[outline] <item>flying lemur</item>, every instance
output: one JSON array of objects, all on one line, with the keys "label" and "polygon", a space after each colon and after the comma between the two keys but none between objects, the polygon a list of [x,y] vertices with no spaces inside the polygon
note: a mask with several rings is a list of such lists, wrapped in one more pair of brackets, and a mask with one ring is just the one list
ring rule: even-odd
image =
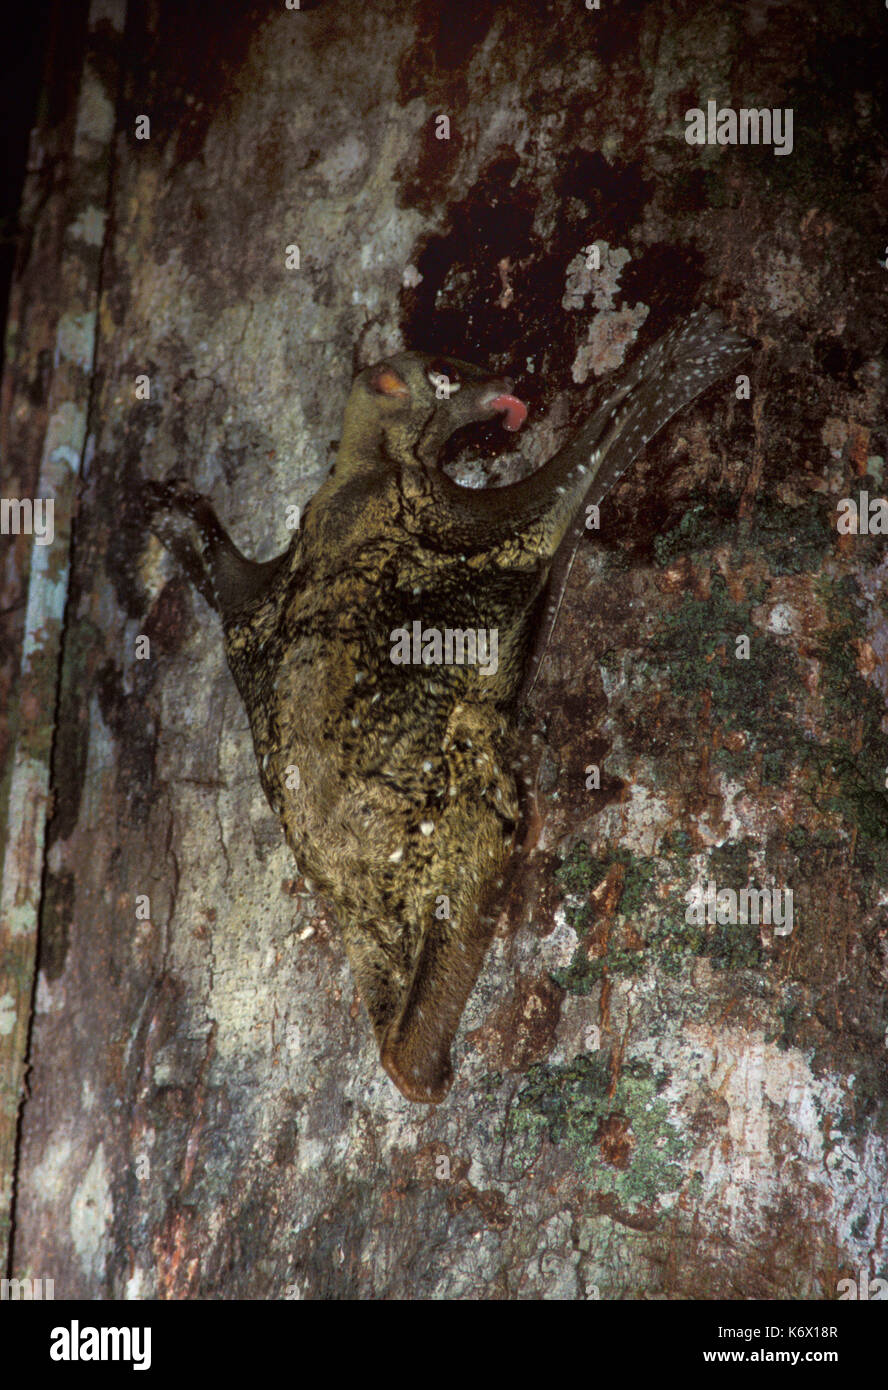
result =
[{"label": "flying lemur", "polygon": [[[437,464],[443,444],[456,429],[500,414],[507,429],[519,428],[528,412],[507,381],[459,360],[404,351],[360,372],[350,391],[337,458],[284,553],[266,564],[250,562],[233,544],[208,500],[177,478],[146,484],[150,524],[222,617],[227,658],[248,713],[262,784],[302,872],[334,905],[354,976],[376,1035],[382,1064],[405,1098],[440,1103],[452,1084],[451,1044],[493,932],[492,906],[515,842],[519,811],[516,771],[516,723],[551,630],[589,503],[598,503],[650,439],[669,419],[746,356],[752,346],[715,311],[703,307],[659,340],[624,373],[616,389],[561,450],[533,475],[511,485],[476,490],[459,486]],[[434,637],[450,630],[465,640],[449,665]],[[487,663],[471,660],[468,632],[486,638]]]}]

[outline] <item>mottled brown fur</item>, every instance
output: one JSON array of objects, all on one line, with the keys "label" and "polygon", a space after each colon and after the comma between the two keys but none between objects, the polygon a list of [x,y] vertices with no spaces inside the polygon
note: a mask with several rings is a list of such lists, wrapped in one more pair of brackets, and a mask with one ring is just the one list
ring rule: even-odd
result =
[{"label": "mottled brown fur", "polygon": [[[348,401],[338,462],[311,502],[287,552],[266,566],[253,565],[237,552],[207,501],[179,481],[148,485],[152,527],[177,553],[223,618],[227,656],[249,715],[263,786],[301,869],[335,905],[353,972],[375,1031],[383,1066],[409,1100],[439,1102],[451,1085],[450,1046],[493,930],[492,901],[513,848],[518,813],[515,734],[521,699],[558,607],[550,576],[564,577],[586,503],[599,500],[658,427],[748,352],[748,344],[715,314],[703,310],[648,351],[572,441],[531,478],[509,487],[476,491],[460,488],[435,466],[441,446],[456,428],[508,408],[510,384],[450,358],[442,367],[456,391],[440,388],[441,365],[418,353],[400,354],[359,374]],[[484,675],[479,665],[398,665],[391,660],[393,630],[410,628],[417,619],[424,628],[497,631],[498,667]]]}]

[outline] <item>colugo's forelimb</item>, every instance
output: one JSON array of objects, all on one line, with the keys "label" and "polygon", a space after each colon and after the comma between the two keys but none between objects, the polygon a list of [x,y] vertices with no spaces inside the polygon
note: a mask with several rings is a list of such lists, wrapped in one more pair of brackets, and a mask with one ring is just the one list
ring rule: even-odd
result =
[{"label": "colugo's forelimb", "polygon": [[495,544],[521,532],[530,550],[541,557],[553,558],[584,505],[599,502],[620,478],[644,446],[676,414],[747,355],[752,344],[727,323],[720,311],[703,306],[657,341],[628,370],[610,396],[543,467],[520,482],[505,487],[482,490],[461,489],[442,473],[436,483],[456,519],[455,528],[466,542],[481,538],[484,544]]},{"label": "colugo's forelimb", "polygon": [[195,491],[183,479],[171,478],[163,482],[149,481],[144,484],[144,496],[149,513],[151,527],[183,567],[204,598],[225,620],[268,589],[287,557],[287,552],[265,563],[249,561],[232,541],[220,522],[209,500]]}]

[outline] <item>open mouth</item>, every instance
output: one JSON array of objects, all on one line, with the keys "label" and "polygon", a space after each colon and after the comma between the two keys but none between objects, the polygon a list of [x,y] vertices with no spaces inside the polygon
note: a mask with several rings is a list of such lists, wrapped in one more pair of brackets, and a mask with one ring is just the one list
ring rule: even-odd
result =
[{"label": "open mouth", "polygon": [[486,403],[491,410],[503,414],[503,424],[505,429],[511,432],[518,431],[527,417],[528,409],[524,402],[510,393],[503,393],[491,399]]}]

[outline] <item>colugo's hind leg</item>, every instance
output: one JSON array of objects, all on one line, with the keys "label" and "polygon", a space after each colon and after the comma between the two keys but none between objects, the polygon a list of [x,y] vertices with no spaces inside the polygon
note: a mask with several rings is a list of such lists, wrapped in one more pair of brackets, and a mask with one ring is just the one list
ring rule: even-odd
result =
[{"label": "colugo's hind leg", "polygon": [[412,968],[395,946],[383,945],[369,924],[358,927],[347,923],[342,930],[351,971],[381,1050],[389,1027],[401,1010],[410,984]]},{"label": "colugo's hind leg", "polygon": [[262,596],[272,585],[287,554],[265,563],[250,562],[238,549],[220,522],[210,501],[182,479],[172,478],[163,482],[147,481],[143,488],[151,529],[175,557],[208,603],[227,619],[247,603]]}]

